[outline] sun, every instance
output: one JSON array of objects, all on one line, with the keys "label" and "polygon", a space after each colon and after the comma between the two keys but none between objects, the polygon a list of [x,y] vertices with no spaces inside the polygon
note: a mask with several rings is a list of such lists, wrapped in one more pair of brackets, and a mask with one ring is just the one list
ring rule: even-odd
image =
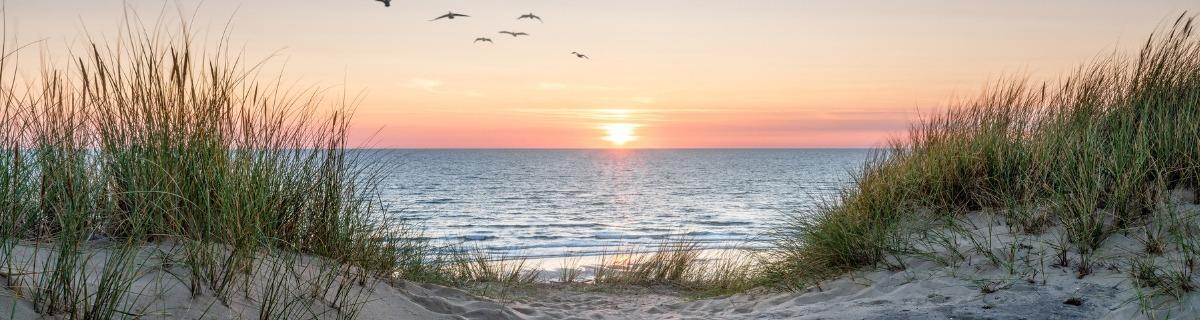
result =
[{"label": "sun", "polygon": [[602,139],[611,143],[615,146],[622,146],[632,141],[637,140],[637,138],[634,131],[639,125],[627,123],[613,123],[602,125],[600,128],[604,130],[606,134]]}]

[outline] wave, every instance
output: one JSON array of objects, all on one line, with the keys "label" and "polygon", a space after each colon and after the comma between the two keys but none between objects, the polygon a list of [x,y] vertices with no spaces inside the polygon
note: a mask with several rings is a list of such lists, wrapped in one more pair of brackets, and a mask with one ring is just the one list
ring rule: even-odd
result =
[{"label": "wave", "polygon": [[501,245],[485,246],[484,248],[488,250],[503,251],[517,251],[531,249],[558,248],[577,248],[600,247],[612,247],[612,244],[575,241],[568,241],[566,242],[556,242],[536,244],[510,245]]},{"label": "wave", "polygon": [[647,238],[655,236],[651,234],[628,234],[616,232],[597,232],[592,235],[592,238],[597,239],[608,240],[621,239],[634,239]]},{"label": "wave", "polygon": [[741,221],[698,221],[693,223],[695,224],[713,226],[726,226],[747,225],[753,225],[755,222]]},{"label": "wave", "polygon": [[415,201],[414,203],[419,204],[444,204],[455,203],[459,201],[451,198],[437,198],[435,199],[424,199]]},{"label": "wave", "polygon": [[515,238],[517,239],[528,240],[552,240],[565,238],[563,236],[541,235],[536,235],[532,236],[519,236]]},{"label": "wave", "polygon": [[466,224],[449,226],[452,228],[486,228],[509,229],[543,228],[583,228],[606,227],[610,225],[599,223],[551,223],[549,224]]},{"label": "wave", "polygon": [[495,240],[500,238],[498,236],[490,235],[464,235],[460,236],[451,236],[436,238],[439,240],[448,241],[446,240],[463,241],[482,241]]}]

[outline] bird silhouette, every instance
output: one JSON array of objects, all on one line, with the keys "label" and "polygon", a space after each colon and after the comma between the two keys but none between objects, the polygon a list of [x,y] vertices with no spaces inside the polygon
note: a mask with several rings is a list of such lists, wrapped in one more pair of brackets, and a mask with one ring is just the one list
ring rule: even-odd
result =
[{"label": "bird silhouette", "polygon": [[535,19],[539,21],[539,22],[543,22],[541,18],[538,16],[532,13],[528,13],[530,14],[521,15],[521,16],[517,18],[518,20],[525,19]]},{"label": "bird silhouette", "polygon": [[382,2],[385,6],[386,7],[390,7],[390,4],[392,0],[377,0],[375,1]]},{"label": "bird silhouette", "polygon": [[508,34],[514,37],[522,36],[522,35],[526,36],[530,35],[524,32],[517,32],[505,31],[501,31],[498,33],[504,34]]},{"label": "bird silhouette", "polygon": [[577,56],[577,58],[587,59],[591,60],[590,59],[587,55],[585,55],[577,52],[573,52],[571,53]]},{"label": "bird silhouette", "polygon": [[482,41],[484,42],[493,43],[493,41],[489,38],[483,37],[479,37],[474,40],[474,42],[478,42]]},{"label": "bird silhouette", "polygon": [[453,20],[457,17],[470,17],[469,15],[454,13],[451,11],[446,14],[433,19],[428,21],[434,21],[439,20],[444,18]]}]

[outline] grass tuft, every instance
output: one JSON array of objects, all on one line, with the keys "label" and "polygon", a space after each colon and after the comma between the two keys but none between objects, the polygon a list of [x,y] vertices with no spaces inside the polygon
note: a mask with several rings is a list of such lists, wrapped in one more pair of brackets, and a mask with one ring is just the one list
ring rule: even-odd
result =
[{"label": "grass tuft", "polygon": [[[869,157],[851,187],[814,213],[796,216],[774,234],[777,247],[766,268],[769,277],[786,287],[803,287],[854,269],[888,263],[888,255],[903,253],[914,230],[905,220],[953,220],[967,212],[997,207],[1012,230],[1034,235],[1059,227],[1065,235],[1059,253],[1059,264],[1066,267],[1068,250],[1078,254],[1077,274],[1082,277],[1092,272],[1092,255],[1111,235],[1154,222],[1163,211],[1170,189],[1200,193],[1200,82],[1200,41],[1195,33],[1195,18],[1184,14],[1171,25],[1151,36],[1135,56],[1116,54],[1083,66],[1057,83],[1031,83],[1025,79],[1005,79],[987,88],[980,96],[953,105],[916,123],[905,138],[893,141]],[[1143,238],[1148,253],[1167,251],[1170,229],[1148,228]],[[1143,270],[1134,274],[1145,283],[1160,277]]]},{"label": "grass tuft", "polygon": [[[367,160],[368,152],[348,149],[347,136],[355,98],[325,100],[322,89],[286,87],[279,78],[263,77],[263,63],[250,63],[228,45],[228,34],[211,44],[199,44],[185,23],[176,30],[160,26],[146,27],[132,14],[118,41],[94,41],[70,51],[63,63],[44,62],[36,72],[20,68],[18,52],[5,42],[0,59],[0,262],[6,270],[32,271],[9,284],[46,316],[82,319],[134,317],[131,286],[149,267],[138,248],[162,244],[176,248],[167,260],[180,262],[188,271],[183,276],[193,297],[211,295],[227,306],[240,297],[264,302],[260,318],[326,317],[351,319],[368,296],[370,287],[380,279],[436,278],[437,268],[429,266],[429,247],[403,224],[377,217],[378,166]],[[311,256],[326,262],[299,273],[288,262]],[[31,256],[17,256],[30,245],[37,249]],[[314,313],[314,300],[330,310]],[[255,278],[266,269],[270,276]],[[265,278],[264,291],[256,292]]]}]

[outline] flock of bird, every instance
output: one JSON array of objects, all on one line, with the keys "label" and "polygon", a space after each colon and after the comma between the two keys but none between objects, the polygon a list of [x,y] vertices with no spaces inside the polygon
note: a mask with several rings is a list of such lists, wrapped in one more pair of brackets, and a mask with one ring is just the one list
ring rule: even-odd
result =
[{"label": "flock of bird", "polygon": [[[453,20],[457,18],[468,18],[472,16],[451,11],[450,11],[449,12],[428,21],[435,21],[443,19]],[[541,17],[536,15],[532,13],[521,15],[516,20],[525,20],[523,19],[536,20],[539,22],[544,22]],[[516,38],[522,36],[529,36],[529,34],[524,32],[505,31],[498,32],[501,34],[506,34]],[[472,42],[476,43],[481,42],[493,43],[493,39],[486,37],[478,37]],[[581,59],[590,59],[587,55],[577,52],[571,52],[571,54]],[[385,7],[390,7],[392,0],[374,0],[383,3]]]}]

